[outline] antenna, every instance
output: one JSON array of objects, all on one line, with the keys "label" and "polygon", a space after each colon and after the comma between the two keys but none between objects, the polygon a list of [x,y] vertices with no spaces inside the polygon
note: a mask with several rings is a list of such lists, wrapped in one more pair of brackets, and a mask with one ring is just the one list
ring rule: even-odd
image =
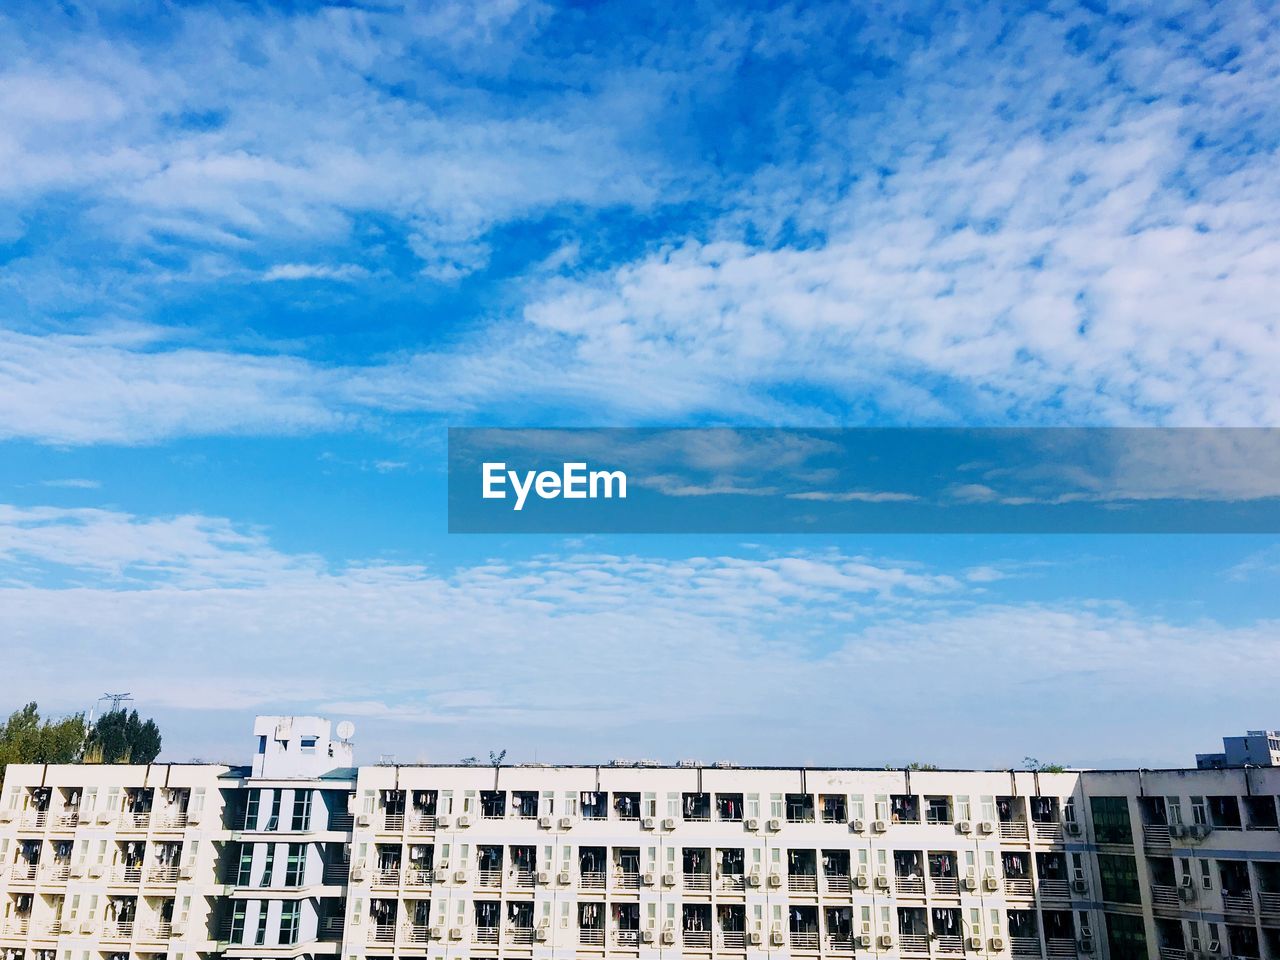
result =
[{"label": "antenna", "polygon": [[119,710],[123,702],[133,700],[132,694],[127,692],[123,693],[104,693],[98,700],[111,700],[111,712]]}]

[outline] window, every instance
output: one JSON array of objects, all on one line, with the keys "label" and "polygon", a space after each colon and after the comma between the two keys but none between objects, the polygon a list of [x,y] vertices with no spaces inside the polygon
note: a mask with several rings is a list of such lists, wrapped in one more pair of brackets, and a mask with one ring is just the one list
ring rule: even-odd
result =
[{"label": "window", "polygon": [[1206,825],[1208,822],[1208,816],[1206,803],[1204,797],[1198,797],[1192,796],[1191,799],[1193,815],[1193,823],[1197,825]]},{"label": "window", "polygon": [[1147,960],[1148,956],[1145,934],[1145,925],[1142,916],[1136,916],[1106,913],[1105,918],[1109,955],[1116,960]]},{"label": "window", "polygon": [[236,883],[240,887],[245,887],[250,884],[252,867],[253,853],[253,845],[249,844],[242,844],[240,848],[240,853]]},{"label": "window", "polygon": [[1166,802],[1167,818],[1170,825],[1179,825],[1183,824],[1180,797],[1174,796],[1166,797]]},{"label": "window", "polygon": [[1115,903],[1134,904],[1141,904],[1136,858],[1131,856],[1099,854],[1097,860],[1101,884],[1103,900]]},{"label": "window", "polygon": [[1198,860],[1201,874],[1201,885],[1206,890],[1211,890],[1213,886],[1211,863],[1208,859]]},{"label": "window", "polygon": [[267,737],[263,735],[258,737],[258,744],[257,753],[260,755],[264,755],[266,751]]},{"label": "window", "polygon": [[783,794],[770,794],[770,817],[776,819],[782,819],[784,813]]},{"label": "window", "polygon": [[958,820],[967,821],[972,819],[972,814],[970,798],[968,795],[960,795],[956,797],[956,816]]},{"label": "window", "polygon": [[272,790],[272,801],[270,813],[265,829],[267,831],[275,831],[279,829],[280,816],[281,810],[281,790]]},{"label": "window", "polygon": [[256,830],[259,818],[260,800],[260,792],[257,788],[249,790],[246,802],[245,815],[243,827],[246,830]]},{"label": "window", "polygon": [[303,882],[303,870],[305,862],[303,852],[305,847],[301,844],[290,844],[288,848],[285,881],[285,885],[291,887],[301,886]]},{"label": "window", "polygon": [[268,907],[267,901],[258,901],[258,915],[254,941],[255,945],[260,946],[265,945],[266,938]]},{"label": "window", "polygon": [[282,904],[280,927],[279,942],[282,945],[297,943],[299,934],[301,903],[296,901],[287,901]]},{"label": "window", "polygon": [[300,738],[300,752],[306,754],[314,754],[317,748],[318,738],[314,736]]},{"label": "window", "polygon": [[236,901],[234,904],[230,930],[229,941],[234,944],[241,944],[243,940],[244,929],[246,914],[246,901]]},{"label": "window", "polygon": [[262,877],[260,884],[261,887],[270,887],[272,884],[275,854],[275,844],[269,844],[267,846]]},{"label": "window", "polygon": [[295,831],[305,831],[310,829],[310,822],[312,799],[312,793],[308,790],[299,790],[294,792],[291,829]]},{"label": "window", "polygon": [[1096,841],[1100,843],[1129,844],[1133,843],[1133,836],[1127,797],[1091,797],[1090,802]]}]

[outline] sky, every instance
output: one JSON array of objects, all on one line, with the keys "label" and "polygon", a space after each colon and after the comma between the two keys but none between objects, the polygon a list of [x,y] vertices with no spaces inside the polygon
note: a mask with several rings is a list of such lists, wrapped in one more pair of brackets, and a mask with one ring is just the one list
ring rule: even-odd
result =
[{"label": "sky", "polygon": [[166,758],[244,759],[253,713],[318,713],[356,721],[358,758],[445,761],[507,749],[512,760],[704,759],[746,763],[1020,765],[1025,757],[1082,765],[1182,765],[1226,735],[1266,726],[1278,666],[1280,542],[1270,536],[459,536],[446,533],[445,439],[448,426],[1280,426],[1280,163],[1280,16],[1266,3],[697,3],[154,3],[7,3],[0,12],[0,630],[6,710],[33,698],[53,715],[91,708],[103,692],[125,691],[164,727]]}]

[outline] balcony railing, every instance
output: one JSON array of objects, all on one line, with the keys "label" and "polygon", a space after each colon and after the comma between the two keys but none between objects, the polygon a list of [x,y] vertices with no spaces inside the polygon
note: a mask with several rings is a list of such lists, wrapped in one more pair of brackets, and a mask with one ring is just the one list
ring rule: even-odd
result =
[{"label": "balcony railing", "polygon": [[930,877],[930,887],[933,894],[938,896],[955,897],[959,896],[959,886],[957,877]]},{"label": "balcony railing", "polygon": [[32,882],[36,880],[39,869],[39,863],[26,863],[20,862],[12,865],[9,871],[10,879],[15,882]]},{"label": "balcony railing", "polygon": [[1187,960],[1188,954],[1184,948],[1163,946],[1159,948],[1159,956],[1160,960]]},{"label": "balcony railing", "polygon": [[396,937],[396,928],[394,924],[375,924],[370,926],[368,937],[370,943],[389,944],[394,944]]},{"label": "balcony railing", "polygon": [[711,946],[711,932],[706,930],[684,930],[682,933],[682,943],[686,949],[703,950],[710,950]]},{"label": "balcony railing", "polygon": [[37,928],[31,931],[31,935],[35,938],[40,939],[55,939],[62,934],[63,930],[62,922],[56,919],[41,925]]},{"label": "balcony railing", "polygon": [[53,819],[54,829],[73,829],[78,826],[80,820],[78,811],[71,811],[57,814]]},{"label": "balcony railing", "polygon": [[532,870],[522,869],[518,869],[511,872],[511,876],[513,885],[518,888],[531,888],[535,885],[536,879],[536,875]]},{"label": "balcony railing", "polygon": [[133,938],[134,925],[133,921],[110,921],[103,924],[101,935],[102,940],[129,940]]},{"label": "balcony railing", "polygon": [[733,951],[742,951],[746,949],[745,933],[741,931],[721,931],[719,935],[719,945],[721,949]]},{"label": "balcony railing", "polygon": [[400,833],[404,831],[405,823],[405,818],[403,814],[385,814],[382,819],[382,832],[391,833]]},{"label": "balcony railing", "polygon": [[604,928],[580,928],[579,933],[579,943],[584,946],[595,947],[603,947],[604,943]]},{"label": "balcony railing", "polygon": [[1038,881],[1037,891],[1041,899],[1070,900],[1070,886],[1067,880],[1051,880],[1047,879]]},{"label": "balcony railing", "polygon": [[899,876],[895,878],[895,888],[899,896],[907,896],[922,897],[924,894],[924,882],[923,878],[918,876],[910,877]]},{"label": "balcony railing", "polygon": [[830,894],[841,895],[848,895],[851,891],[851,879],[849,875],[835,874],[825,874],[824,881],[826,892]]},{"label": "balcony railing", "polygon": [[613,939],[616,946],[624,948],[634,948],[638,947],[640,940],[640,931],[636,930],[616,930],[613,935]]},{"label": "balcony railing", "polygon": [[793,951],[806,951],[815,952],[818,950],[820,937],[818,931],[790,931],[790,946]]},{"label": "balcony railing", "polygon": [[935,936],[934,941],[934,949],[936,953],[943,954],[963,954],[964,950],[963,938],[958,935],[949,934],[945,935],[940,934]]},{"label": "balcony railing", "polygon": [[1042,956],[1040,939],[1034,937],[1010,937],[1010,949],[1013,956],[1038,957]]},{"label": "balcony railing", "polygon": [[400,885],[401,872],[398,867],[388,867],[374,870],[372,876],[372,882],[373,886],[395,887]]},{"label": "balcony railing", "polygon": [[27,936],[30,928],[30,922],[29,918],[15,918],[7,921],[3,927],[3,935],[9,937],[23,937]]},{"label": "balcony railing", "polygon": [[1064,831],[1062,823],[1058,821],[1035,821],[1034,826],[1035,837],[1038,841],[1046,843],[1062,843],[1064,839]]},{"label": "balcony railing", "polygon": [[44,828],[48,821],[48,811],[28,811],[22,818],[21,823],[23,827],[32,828]]},{"label": "balcony railing", "polygon": [[172,928],[172,924],[167,922],[161,922],[150,928],[144,934],[144,939],[153,942],[166,941],[172,938],[173,934]]},{"label": "balcony railing", "polygon": [[615,874],[615,888],[625,890],[632,890],[639,889],[641,876],[638,872],[624,871],[619,870]]},{"label": "balcony railing", "polygon": [[1260,891],[1258,895],[1261,913],[1272,916],[1280,915],[1280,892],[1272,892]]},{"label": "balcony railing", "polygon": [[1028,830],[1026,821],[1001,821],[999,824],[999,830],[1001,838],[1007,840],[1024,840],[1028,839]]},{"label": "balcony railing", "polygon": [[503,882],[503,871],[500,869],[495,870],[491,869],[482,869],[478,871],[478,885],[484,887],[501,887]]},{"label": "balcony railing", "polygon": [[172,830],[178,830],[185,829],[188,824],[188,815],[185,813],[174,813],[163,816],[158,822],[158,826],[163,829]]},{"label": "balcony railing", "polygon": [[130,885],[140,883],[142,875],[142,870],[141,866],[122,866],[116,868],[111,875],[112,882],[119,884],[126,884]]},{"label": "balcony railing", "polygon": [[430,815],[424,814],[413,816],[410,821],[410,828],[412,832],[419,833],[434,833],[437,829],[437,817],[433,814]]},{"label": "balcony railing", "polygon": [[1252,916],[1255,911],[1252,893],[1234,894],[1223,893],[1222,900],[1225,913],[1244,914]]},{"label": "balcony railing", "polygon": [[430,938],[430,927],[427,925],[416,925],[410,925],[406,928],[404,939],[406,943],[419,945],[428,943]]},{"label": "balcony railing", "polygon": [[349,813],[334,813],[329,816],[327,825],[330,832],[352,832],[354,825],[354,816]]},{"label": "balcony railing", "polygon": [[740,891],[744,889],[745,885],[745,875],[740,874],[721,874],[719,886],[721,890],[730,891]]},{"label": "balcony railing", "polygon": [[826,937],[826,948],[827,952],[836,953],[853,953],[855,949],[855,942],[852,934],[840,935],[831,934]]},{"label": "balcony railing", "polygon": [[487,927],[483,926],[479,926],[474,929],[474,934],[473,939],[475,943],[482,944],[496,945],[499,941],[500,928],[496,926]]},{"label": "balcony railing", "polygon": [[788,876],[788,888],[790,892],[797,893],[817,893],[817,876],[809,874],[792,874]]},{"label": "balcony railing", "polygon": [[1150,824],[1144,824],[1142,828],[1144,844],[1148,846],[1166,848],[1171,845],[1170,833],[1168,825]]},{"label": "balcony railing", "polygon": [[328,942],[342,941],[345,928],[345,920],[341,917],[326,917],[321,920],[318,930],[319,941]]},{"label": "balcony railing", "polygon": [[350,865],[347,863],[339,863],[337,864],[326,864],[323,870],[322,876],[322,880],[325,885],[345,885],[348,883],[350,874]]},{"label": "balcony railing", "polygon": [[176,883],[179,877],[179,868],[176,866],[157,866],[150,869],[147,874],[147,881],[152,884],[168,885]]},{"label": "balcony railing", "polygon": [[1004,885],[1005,887],[1006,896],[1025,898],[1031,898],[1033,895],[1033,885],[1031,879],[1020,879],[1006,878]]},{"label": "balcony railing", "polygon": [[927,956],[929,952],[929,939],[927,935],[905,934],[900,934],[898,938],[899,949],[902,955],[922,955]]},{"label": "balcony railing", "polygon": [[126,812],[121,814],[119,825],[119,829],[123,831],[139,830],[144,831],[149,828],[151,820],[151,816],[150,812],[146,812],[132,813]]},{"label": "balcony railing", "polygon": [[1153,906],[1162,908],[1177,909],[1181,908],[1181,902],[1178,888],[1170,885],[1153,885],[1151,889]]},{"label": "balcony railing", "polygon": [[1077,956],[1077,942],[1071,938],[1049,938],[1046,942],[1048,956],[1057,960],[1068,960]]},{"label": "balcony railing", "polygon": [[603,872],[582,872],[579,877],[579,888],[585,890],[604,890],[606,886],[607,875]]},{"label": "balcony railing", "polygon": [[687,872],[683,876],[685,889],[692,891],[709,891],[711,884],[711,876],[709,873]]},{"label": "balcony railing", "polygon": [[504,942],[510,945],[519,945],[523,946],[532,944],[534,937],[534,930],[532,926],[522,927],[512,926],[505,929],[503,936]]}]

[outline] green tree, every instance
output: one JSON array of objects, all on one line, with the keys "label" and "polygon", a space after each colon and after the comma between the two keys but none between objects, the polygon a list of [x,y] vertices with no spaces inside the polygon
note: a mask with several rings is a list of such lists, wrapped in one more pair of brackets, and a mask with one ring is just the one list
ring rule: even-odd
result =
[{"label": "green tree", "polygon": [[160,730],[153,720],[142,721],[136,710],[128,711],[117,709],[106,713],[95,723],[86,740],[84,754],[85,763],[123,763],[146,764],[153,762],[160,753],[162,740]]},{"label": "green tree", "polygon": [[1050,773],[1061,773],[1066,771],[1066,766],[1060,763],[1042,762],[1035,758],[1029,756],[1024,758],[1024,765],[1026,769],[1039,772]]},{"label": "green tree", "polygon": [[11,714],[0,727],[0,777],[9,763],[69,763],[79,760],[85,739],[85,720],[83,714],[76,714],[57,720],[41,720],[37,703],[31,702]]}]

